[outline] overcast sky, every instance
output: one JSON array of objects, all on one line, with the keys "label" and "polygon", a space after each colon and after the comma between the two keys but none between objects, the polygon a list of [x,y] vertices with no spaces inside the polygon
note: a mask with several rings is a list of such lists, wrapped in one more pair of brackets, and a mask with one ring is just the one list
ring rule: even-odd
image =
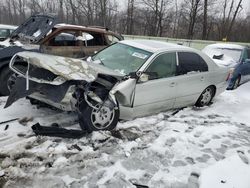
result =
[{"label": "overcast sky", "polygon": [[245,7],[243,7],[246,13],[250,14],[250,0],[243,0],[243,6]]},{"label": "overcast sky", "polygon": [[[243,0],[243,14],[245,15],[250,14],[250,0]],[[125,9],[127,5],[127,0],[117,0],[118,3],[122,9]],[[217,1],[222,1],[222,2],[225,0],[219,0]],[[180,2],[183,0],[177,0]],[[236,0],[238,1],[240,0]]]}]

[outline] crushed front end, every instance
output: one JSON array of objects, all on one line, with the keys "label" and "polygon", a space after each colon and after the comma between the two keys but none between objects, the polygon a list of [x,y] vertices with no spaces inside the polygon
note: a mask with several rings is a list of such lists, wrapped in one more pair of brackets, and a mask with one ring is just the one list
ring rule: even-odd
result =
[{"label": "crushed front end", "polygon": [[[35,99],[60,109],[66,111],[79,111],[78,106],[83,102],[92,107],[97,103],[113,108],[118,107],[114,96],[110,92],[115,85],[120,81],[121,81],[123,76],[107,70],[94,67],[86,62],[81,60],[48,55],[30,52],[22,52],[15,55],[12,59],[9,66],[14,73],[9,82],[9,87],[11,91],[8,99],[6,103],[5,108],[9,107],[13,103],[19,99],[29,96],[29,98]],[[20,59],[26,63],[24,68],[20,69],[16,64]]]}]

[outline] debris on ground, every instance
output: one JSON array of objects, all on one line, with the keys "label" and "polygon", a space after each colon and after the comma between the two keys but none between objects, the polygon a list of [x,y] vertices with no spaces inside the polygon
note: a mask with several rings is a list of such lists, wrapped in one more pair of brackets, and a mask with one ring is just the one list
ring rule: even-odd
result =
[{"label": "debris on ground", "polygon": [[19,119],[18,118],[18,122],[23,125],[27,125],[28,122],[31,122],[35,119],[32,117],[24,117]]},{"label": "debris on ground", "polygon": [[36,135],[47,136],[58,137],[67,138],[71,138],[78,139],[86,135],[87,133],[86,131],[78,130],[73,130],[57,127],[59,126],[49,126],[51,127],[46,126],[42,126],[38,123],[37,123],[32,126],[32,129]]}]

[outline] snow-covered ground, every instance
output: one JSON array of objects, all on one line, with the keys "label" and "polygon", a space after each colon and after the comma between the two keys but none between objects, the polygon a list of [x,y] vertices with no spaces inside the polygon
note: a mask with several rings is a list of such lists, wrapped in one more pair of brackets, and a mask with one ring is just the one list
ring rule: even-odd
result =
[{"label": "snow-covered ground", "polygon": [[77,117],[73,114],[62,113],[45,108],[38,109],[23,98],[8,109],[2,109],[7,98],[0,98],[0,121],[23,117],[34,118],[25,125],[16,121],[0,125],[0,186],[11,187],[86,187],[109,187],[113,188],[124,187],[134,187],[133,183],[155,187],[173,187],[182,188],[187,187],[188,181],[192,181],[191,172],[200,175],[199,182],[201,188],[210,187],[222,187],[249,188],[250,166],[248,161],[250,157],[250,83],[246,83],[233,91],[226,91],[215,99],[211,106],[203,108],[186,108],[173,115],[173,110],[152,116],[119,123],[116,132],[95,132],[80,139],[67,139],[35,136],[31,129],[32,125],[38,122],[43,125],[49,125],[55,122],[59,123],[62,127],[72,128],[78,128]]}]

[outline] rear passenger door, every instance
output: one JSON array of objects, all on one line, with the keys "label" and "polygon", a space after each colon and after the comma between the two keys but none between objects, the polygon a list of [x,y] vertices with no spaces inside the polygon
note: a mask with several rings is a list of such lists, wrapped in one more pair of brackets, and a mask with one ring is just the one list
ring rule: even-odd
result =
[{"label": "rear passenger door", "polygon": [[207,86],[208,88],[209,79],[208,66],[204,60],[198,54],[191,52],[178,52],[177,71],[176,82],[177,92],[175,106],[176,108],[194,104],[202,92]]}]

